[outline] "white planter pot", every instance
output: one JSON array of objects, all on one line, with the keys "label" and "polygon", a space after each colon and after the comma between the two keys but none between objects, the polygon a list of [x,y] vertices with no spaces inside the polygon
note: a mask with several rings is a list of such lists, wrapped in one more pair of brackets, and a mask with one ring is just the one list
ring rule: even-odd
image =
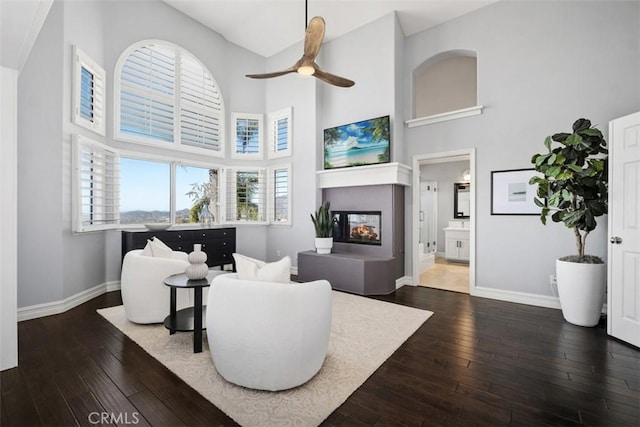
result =
[{"label": "white planter pot", "polygon": [[327,238],[315,238],[315,242],[316,252],[319,254],[327,254],[331,253],[331,249],[333,245],[333,239],[334,238],[331,237]]},{"label": "white planter pot", "polygon": [[562,261],[558,259],[556,263],[556,272],[558,292],[564,320],[576,325],[591,327],[597,325],[601,314],[605,297],[606,281],[606,264],[585,264]]}]

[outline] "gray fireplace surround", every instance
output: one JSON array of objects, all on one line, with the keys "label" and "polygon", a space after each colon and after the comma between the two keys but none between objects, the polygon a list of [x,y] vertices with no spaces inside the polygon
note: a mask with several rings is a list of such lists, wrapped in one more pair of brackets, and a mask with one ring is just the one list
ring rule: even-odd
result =
[{"label": "gray fireplace surround", "polygon": [[323,201],[330,201],[332,211],[381,211],[381,246],[373,245],[335,242],[331,254],[321,255],[311,250],[298,253],[298,279],[303,282],[322,279],[328,280],[334,289],[365,295],[388,294],[396,290],[396,280],[404,276],[404,225],[405,187],[397,184],[328,188],[323,189]]}]

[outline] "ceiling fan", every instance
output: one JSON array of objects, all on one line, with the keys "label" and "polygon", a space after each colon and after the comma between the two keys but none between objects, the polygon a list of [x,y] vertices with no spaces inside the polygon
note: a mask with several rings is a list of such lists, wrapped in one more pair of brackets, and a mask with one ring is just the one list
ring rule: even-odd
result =
[{"label": "ceiling fan", "polygon": [[[248,74],[246,77],[258,79],[263,79],[276,77],[295,72],[307,76],[311,75],[327,83],[341,87],[350,87],[354,85],[354,81],[335,75],[322,70],[315,62],[324,38],[325,30],[325,22],[322,17],[316,16],[311,19],[306,29],[304,44],[304,52],[302,57],[291,67],[281,71],[261,74]],[[307,15],[307,1],[305,0],[305,24]]]}]

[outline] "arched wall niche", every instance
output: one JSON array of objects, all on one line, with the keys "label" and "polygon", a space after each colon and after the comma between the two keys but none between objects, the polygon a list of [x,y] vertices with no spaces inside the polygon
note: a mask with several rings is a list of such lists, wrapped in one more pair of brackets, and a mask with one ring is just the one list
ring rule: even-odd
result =
[{"label": "arched wall niche", "polygon": [[413,70],[413,118],[421,118],[463,109],[478,106],[477,91],[477,51],[459,49],[442,52],[429,58]]}]

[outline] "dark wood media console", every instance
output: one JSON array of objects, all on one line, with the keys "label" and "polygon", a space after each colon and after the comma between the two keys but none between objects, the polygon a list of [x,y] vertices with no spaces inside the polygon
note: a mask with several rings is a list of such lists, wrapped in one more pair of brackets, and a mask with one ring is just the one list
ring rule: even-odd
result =
[{"label": "dark wood media console", "polygon": [[233,265],[233,269],[235,272],[235,263],[232,255],[236,250],[236,228],[212,228],[210,229],[183,230],[143,231],[122,231],[122,258],[129,251],[135,249],[143,249],[149,239],[155,236],[172,249],[178,251],[189,252],[193,251],[194,244],[201,244],[203,252],[207,253],[207,263],[209,267],[222,266],[229,264]]}]

